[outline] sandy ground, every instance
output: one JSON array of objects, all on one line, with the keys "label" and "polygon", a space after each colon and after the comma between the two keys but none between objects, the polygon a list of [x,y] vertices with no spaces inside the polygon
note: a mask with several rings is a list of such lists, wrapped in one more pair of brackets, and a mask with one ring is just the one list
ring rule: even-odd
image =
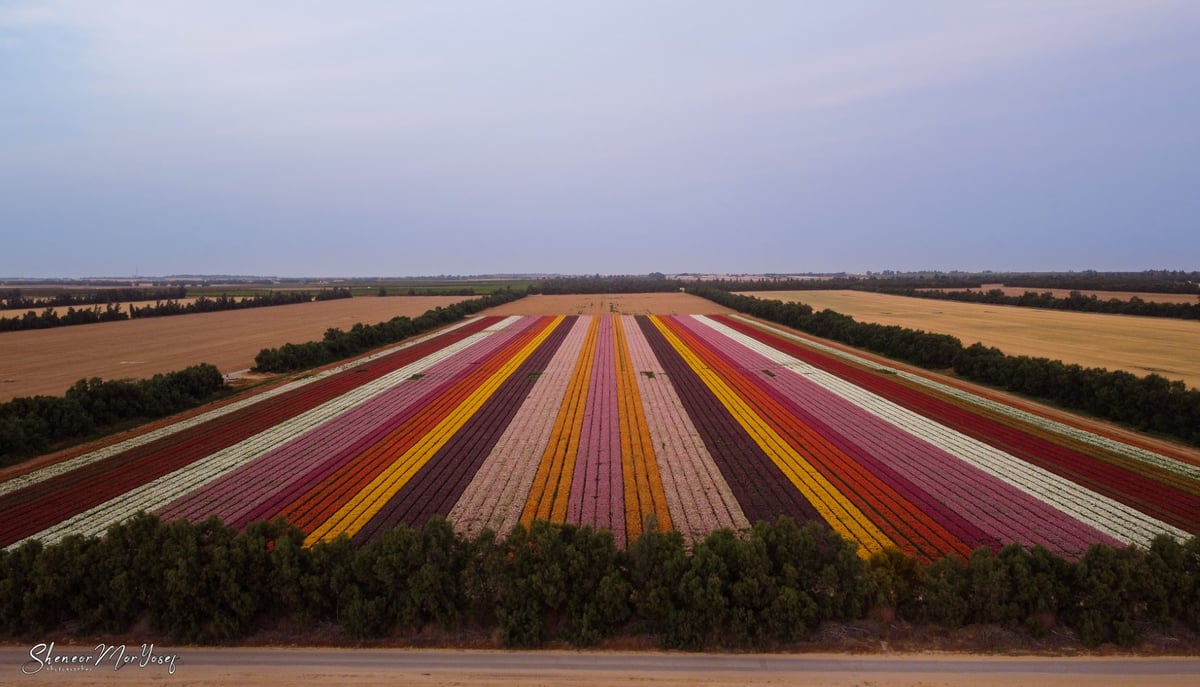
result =
[{"label": "sandy ground", "polygon": [[1172,380],[1183,379],[1189,386],[1200,387],[1200,321],[1052,311],[1032,308],[961,303],[852,291],[747,292],[765,298],[798,300],[819,309],[829,308],[860,320],[898,325],[957,336],[967,345],[979,341],[998,348],[1011,355],[1027,355],[1052,358],[1083,365],[1128,370],[1139,375],[1157,373]]},{"label": "sandy ground", "polygon": [[459,296],[407,297],[352,298],[245,310],[195,314],[35,330],[0,333],[0,401],[38,394],[61,395],[80,378],[100,377],[104,379],[141,378],[203,362],[214,363],[224,374],[252,367],[256,354],[264,348],[319,339],[330,326],[346,329],[359,322],[373,324],[400,315],[417,316],[434,307],[449,305],[465,299]]},{"label": "sandy ground", "polygon": [[702,298],[685,293],[668,293],[605,294],[595,295],[533,295],[488,310],[485,314],[522,315],[563,315],[586,314],[590,315],[613,314],[637,315],[644,314],[670,315],[675,314],[716,314],[729,313],[734,311]]},{"label": "sandy ground", "polygon": [[[768,685],[872,686],[876,687],[974,685],[985,687],[1027,687],[1032,684],[1068,687],[1124,687],[1128,685],[1194,685],[1200,666],[1198,658],[1051,658],[942,655],[708,654],[531,651],[527,652],[379,649],[155,649],[155,654],[168,660],[175,655],[175,674],[169,674],[167,664],[142,666],[133,663],[113,671],[111,660],[101,667],[52,670],[28,662],[28,648],[13,647],[0,650],[0,673],[7,684],[130,685],[211,685],[236,684],[246,687],[307,684],[352,684],[358,687],[399,684],[428,686],[475,685],[506,687],[521,685],[654,685],[658,687]],[[94,653],[92,648],[55,648],[59,656]],[[32,675],[21,674],[23,664],[27,670],[42,669]]]}]

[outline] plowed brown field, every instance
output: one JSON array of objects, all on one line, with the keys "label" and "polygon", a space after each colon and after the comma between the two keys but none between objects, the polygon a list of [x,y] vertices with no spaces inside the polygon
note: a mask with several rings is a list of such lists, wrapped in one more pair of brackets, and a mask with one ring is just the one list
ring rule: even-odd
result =
[{"label": "plowed brown field", "polygon": [[446,306],[466,299],[461,296],[415,296],[411,297],[366,297],[212,313],[207,313],[0,333],[0,401],[39,394],[60,395],[80,378],[100,377],[104,379],[141,378],[203,362],[213,363],[224,373],[250,368],[261,348],[320,339],[329,327],[346,329],[359,322],[373,324],[399,315],[416,316],[436,306]]},{"label": "plowed brown field", "polygon": [[913,328],[958,336],[966,346],[979,341],[1010,354],[1052,358],[1088,366],[1127,370],[1139,375],[1156,373],[1173,380],[1182,378],[1190,387],[1200,386],[1200,322],[1160,318],[1053,311],[1021,307],[963,303],[853,291],[768,291],[744,293],[762,298],[801,301],[818,310],[828,308],[854,317],[858,320]]}]

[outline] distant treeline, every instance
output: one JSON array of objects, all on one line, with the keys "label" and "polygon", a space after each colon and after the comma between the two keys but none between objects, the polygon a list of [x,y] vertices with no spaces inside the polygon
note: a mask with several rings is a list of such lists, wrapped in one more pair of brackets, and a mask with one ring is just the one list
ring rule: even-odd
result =
[{"label": "distant treeline", "polygon": [[1173,303],[1146,301],[1135,296],[1125,300],[1115,298],[1104,300],[1095,295],[1086,295],[1074,290],[1065,298],[1055,297],[1052,292],[1027,291],[1021,295],[1007,295],[1000,289],[981,291],[957,290],[952,291],[915,289],[904,289],[878,289],[885,293],[902,296],[976,303],[1030,307],[1069,311],[1173,318],[1195,320],[1200,318],[1200,295],[1195,303]]},{"label": "distant treeline", "polygon": [[968,273],[958,272],[926,274],[922,273],[887,273],[858,276],[845,275],[806,278],[768,277],[755,280],[716,279],[689,283],[732,291],[792,290],[828,290],[845,289],[896,292],[912,289],[980,289],[983,285],[1002,283],[1007,286],[1035,289],[1053,289],[1188,294],[1200,294],[1200,272],[1166,271],[1148,271],[1139,273]]},{"label": "distant treeline", "polygon": [[961,351],[955,358],[953,368],[960,377],[1057,404],[1062,407],[1085,412],[1097,417],[1127,424],[1139,430],[1169,435],[1185,442],[1200,445],[1200,390],[1187,387],[1182,380],[1170,380],[1155,374],[1140,377],[1126,371],[1084,367],[1044,358],[1006,355],[999,349],[976,343]]},{"label": "distant treeline", "polygon": [[1002,279],[992,279],[989,283],[1002,282],[1008,286],[1031,288],[1053,288],[1074,290],[1124,291],[1163,293],[1200,294],[1200,271],[1180,271],[1154,270],[1142,272],[1094,272],[1034,274],[1005,274]]},{"label": "distant treeline", "polygon": [[376,347],[394,343],[462,319],[471,314],[524,297],[525,292],[502,289],[482,297],[432,309],[415,318],[401,316],[374,325],[356,324],[347,332],[333,327],[327,330],[322,340],[298,344],[288,343],[276,348],[262,349],[255,359],[256,370],[266,372],[286,372],[306,369],[348,358]]},{"label": "distant treeline", "polygon": [[477,296],[476,288],[471,287],[452,288],[448,287],[443,288],[437,287],[418,287],[398,288],[394,285],[389,292],[388,286],[380,286],[376,294],[381,297],[390,296]]},{"label": "distant treeline", "polygon": [[761,299],[714,289],[697,289],[696,294],[749,315],[931,369],[953,368],[960,377],[1047,401],[1105,419],[1126,423],[1140,430],[1162,433],[1192,444],[1200,444],[1200,390],[1190,389],[1181,380],[1171,381],[1155,373],[1141,378],[1128,372],[1085,367],[1056,360],[1010,355],[978,343],[965,348],[956,337],[900,327],[858,322],[851,317],[829,310],[817,312],[803,303]]},{"label": "distant treeline", "polygon": [[76,292],[68,291],[45,297],[28,297],[23,295],[22,289],[18,288],[0,290],[0,310],[9,309],[33,309],[49,307],[60,307],[113,304],[138,301],[180,299],[187,297],[187,288],[183,286],[153,288],[110,288],[87,292]]},{"label": "distant treeline", "polygon": [[283,522],[252,523],[239,533],[216,520],[163,522],[143,513],[92,539],[74,535],[48,547],[34,541],[0,553],[0,630],[15,638],[40,638],[49,633],[122,634],[144,625],[178,643],[232,642],[282,624],[298,629],[335,626],[355,640],[419,634],[431,629],[485,631],[509,646],[535,647],[554,640],[587,647],[613,635],[648,635],[665,648],[773,648],[808,638],[826,621],[844,622],[873,617],[952,629],[968,624],[991,624],[1040,636],[1057,627],[1070,627],[1085,644],[1136,643],[1141,627],[1200,629],[1200,539],[1181,543],[1163,534],[1146,550],[1093,545],[1077,563],[1038,548],[977,549],[967,562],[951,557],[926,565],[893,549],[862,560],[841,536],[816,524],[800,526],[788,518],[759,523],[742,535],[718,530],[688,550],[677,532],[661,533],[650,528],[622,552],[609,531],[537,521],[499,538],[489,531],[467,540],[436,516],[418,529],[401,526],[358,548],[346,537],[304,548],[304,532]]},{"label": "distant treeline", "polygon": [[81,379],[61,397],[42,396],[22,397],[0,404],[0,466],[15,464],[25,458],[47,451],[54,443],[88,438],[127,421],[158,418],[188,409],[213,398],[225,386],[222,375],[213,364],[202,364],[137,381],[119,380]]},{"label": "distant treeline", "polygon": [[95,306],[86,309],[69,307],[64,314],[58,314],[54,308],[48,307],[40,314],[31,310],[20,317],[0,318],[0,332],[34,329],[43,329],[101,322],[126,320],[130,318],[118,304],[109,304],[103,307]]},{"label": "distant treeline", "polygon": [[591,276],[551,278],[543,279],[529,285],[527,292],[545,294],[648,293],[677,291],[690,283],[676,280],[668,280],[660,273],[654,273],[650,275],[612,276],[595,275]]},{"label": "distant treeline", "polygon": [[189,303],[181,303],[175,300],[170,300],[140,307],[130,304],[128,313],[124,312],[119,304],[110,303],[102,309],[98,306],[78,310],[68,306],[67,313],[59,315],[53,307],[48,307],[40,314],[31,310],[20,317],[0,318],[0,332],[33,329],[42,329],[100,322],[244,309],[348,298],[353,297],[349,288],[324,289],[315,293],[304,291],[276,291],[239,298],[223,294],[214,298],[200,296]]},{"label": "distant treeline", "polygon": [[930,369],[943,369],[953,366],[955,358],[963,349],[961,341],[953,336],[910,329],[899,326],[857,322],[854,318],[831,310],[816,312],[807,304],[764,299],[732,293],[714,288],[697,288],[691,293],[752,316],[897,359]]},{"label": "distant treeline", "polygon": [[171,301],[138,307],[130,304],[130,318],[140,318],[255,308],[351,298],[352,294],[349,288],[338,287],[331,289],[323,289],[315,293],[307,291],[276,291],[239,298],[223,294],[214,298],[199,296],[189,303],[183,304],[176,301]]},{"label": "distant treeline", "polygon": [[[0,405],[0,468],[49,450],[54,443],[82,439],[111,430],[115,426],[133,419],[153,419],[188,409],[212,399],[224,386],[222,374],[211,364],[200,365],[138,381],[103,381],[97,378],[80,380],[61,397],[41,396],[17,398]],[[278,349],[264,349],[256,359],[261,371],[284,371],[302,369],[340,359],[457,321],[470,314],[523,297],[525,293],[500,290],[490,295],[443,308],[437,307],[414,319],[400,317],[373,326],[357,324],[348,332],[330,328],[322,341],[303,344],[286,344]]]}]

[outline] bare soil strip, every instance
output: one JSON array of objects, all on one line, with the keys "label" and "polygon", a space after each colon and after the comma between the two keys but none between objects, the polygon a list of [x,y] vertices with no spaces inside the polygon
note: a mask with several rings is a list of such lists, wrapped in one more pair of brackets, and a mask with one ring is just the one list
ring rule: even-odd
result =
[{"label": "bare soil strip", "polygon": [[908,327],[958,336],[966,346],[978,341],[999,348],[1008,354],[1051,358],[1086,366],[1126,370],[1138,375],[1157,373],[1171,380],[1182,379],[1192,388],[1200,385],[1200,322],[1160,318],[1055,311],[1021,307],[963,303],[853,291],[769,291],[744,293],[762,298],[801,301],[818,310],[827,308],[852,316],[861,321]]},{"label": "bare soil strip", "polygon": [[347,329],[358,322],[372,324],[401,315],[415,317],[436,306],[444,307],[469,298],[460,296],[404,296],[355,298],[252,309],[102,323],[46,329],[0,333],[0,401],[31,395],[61,395],[80,378],[100,377],[104,379],[143,378],[204,362],[215,364],[224,374],[253,367],[255,355],[263,348],[320,339],[329,327]]}]

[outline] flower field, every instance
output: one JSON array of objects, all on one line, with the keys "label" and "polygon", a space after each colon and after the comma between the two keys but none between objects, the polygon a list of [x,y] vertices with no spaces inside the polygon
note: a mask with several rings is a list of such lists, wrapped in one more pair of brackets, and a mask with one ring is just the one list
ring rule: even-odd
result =
[{"label": "flower field", "polygon": [[1183,454],[1167,455],[1007,405],[992,394],[914,374],[735,315],[638,315],[518,316],[480,316],[374,354],[0,483],[0,546],[12,546],[31,537],[54,542],[72,533],[93,535],[141,510],[170,519],[219,517],[233,526],[283,516],[303,530],[309,544],[345,535],[360,543],[377,539],[396,524],[419,525],[438,514],[469,535],[487,528],[502,532],[539,518],[611,528],[619,546],[640,535],[649,515],[693,541],[720,527],[738,529],[782,515],[826,524],[870,554],[890,546],[925,560],[1018,541],[1077,559],[1092,542],[1145,544],[1164,531],[1180,538],[1200,534],[1200,466]]}]

